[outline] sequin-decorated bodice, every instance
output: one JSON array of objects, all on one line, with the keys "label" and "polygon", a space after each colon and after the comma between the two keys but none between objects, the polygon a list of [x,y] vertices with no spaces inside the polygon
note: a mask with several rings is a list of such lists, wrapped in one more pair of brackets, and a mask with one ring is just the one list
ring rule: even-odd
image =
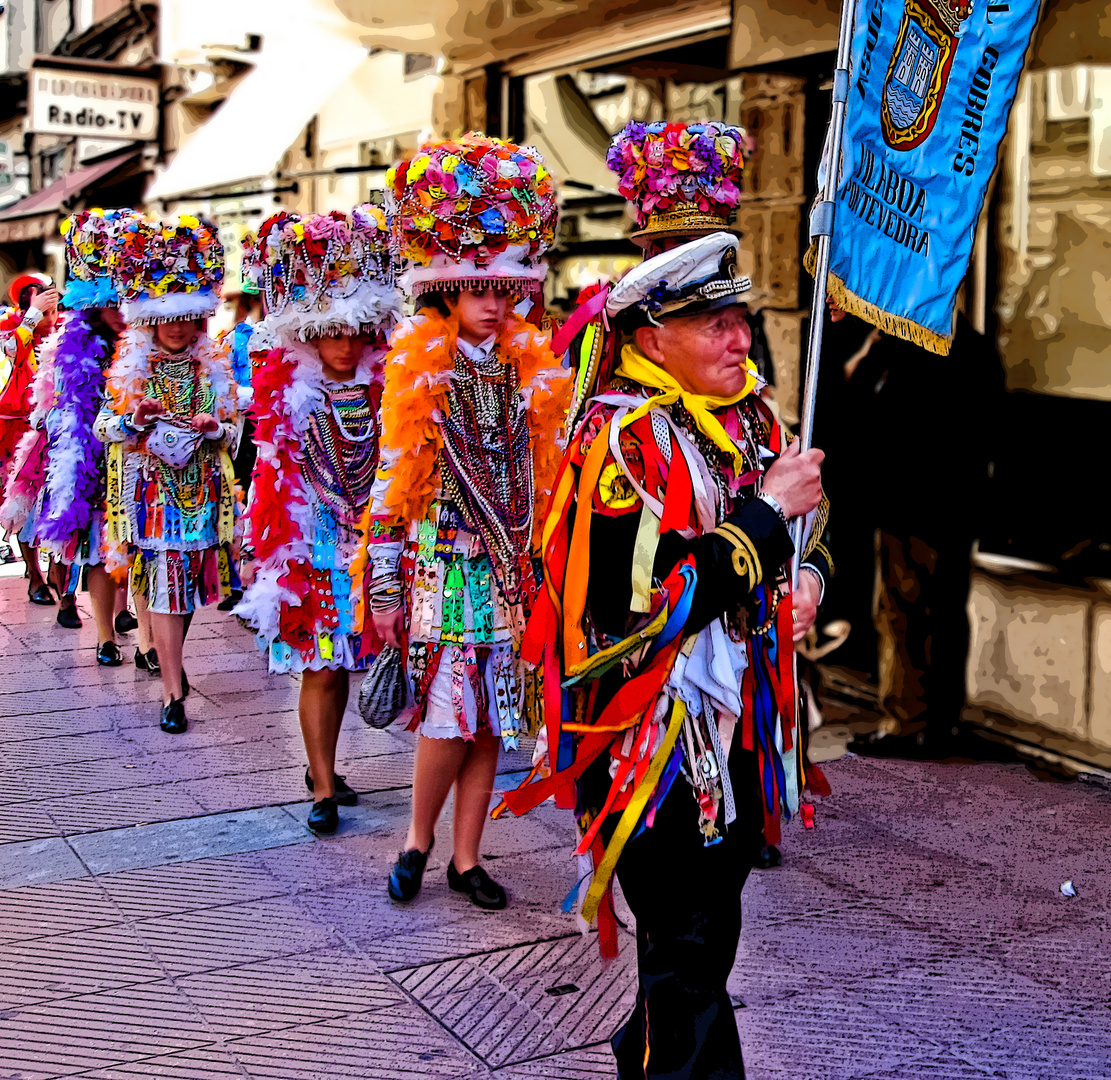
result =
[{"label": "sequin-decorated bodice", "polygon": [[356,385],[330,388],[325,392],[326,404],[311,415],[305,448],[305,475],[319,502],[326,505],[339,522],[353,528],[357,525],[369,499],[379,458],[379,434],[376,410],[365,386]]},{"label": "sequin-decorated bodice", "polygon": [[508,597],[515,599],[520,587],[521,572],[531,547],[534,504],[533,468],[527,414],[522,406],[516,369],[493,355],[476,363],[460,352],[456,354],[454,378],[448,390],[449,415],[441,425],[444,442],[442,478],[445,496],[452,502],[468,529],[480,536],[497,569],[499,582]]}]

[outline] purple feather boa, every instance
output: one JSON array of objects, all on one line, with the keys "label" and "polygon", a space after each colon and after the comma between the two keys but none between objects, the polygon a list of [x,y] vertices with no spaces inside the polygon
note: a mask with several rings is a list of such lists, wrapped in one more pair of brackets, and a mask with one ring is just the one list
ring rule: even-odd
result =
[{"label": "purple feather boa", "polygon": [[94,435],[93,425],[101,404],[104,382],[102,362],[108,352],[108,344],[92,327],[85,314],[76,312],[68,316],[59,338],[54,360],[55,406],[47,415],[48,451],[42,509],[37,524],[37,537],[40,541],[62,543],[89,526],[101,471],[104,448]]}]

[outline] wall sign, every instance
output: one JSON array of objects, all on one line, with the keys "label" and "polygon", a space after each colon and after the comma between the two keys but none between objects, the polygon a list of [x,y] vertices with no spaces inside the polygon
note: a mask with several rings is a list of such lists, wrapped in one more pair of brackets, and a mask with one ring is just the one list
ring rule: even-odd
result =
[{"label": "wall sign", "polygon": [[157,77],[143,77],[105,69],[81,70],[36,62],[29,74],[28,129],[34,132],[81,136],[94,135],[138,141],[157,139],[159,127],[159,81]]}]

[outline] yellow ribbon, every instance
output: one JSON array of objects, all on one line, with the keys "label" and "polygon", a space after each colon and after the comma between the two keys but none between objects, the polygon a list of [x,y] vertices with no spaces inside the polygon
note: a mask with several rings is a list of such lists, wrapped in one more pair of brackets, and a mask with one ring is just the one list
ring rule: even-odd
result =
[{"label": "yellow ribbon", "polygon": [[585,897],[581,911],[582,916],[588,923],[593,922],[624,847],[639,823],[649,799],[656,788],[677,742],[685,715],[685,707],[681,700],[676,699],[669,724],[662,744],[656,752],[642,781],[637,787],[623,813]]},{"label": "yellow ribbon", "polygon": [[746,384],[739,393],[726,397],[694,394],[684,389],[672,375],[646,357],[636,346],[630,344],[623,347],[621,362],[616,370],[615,375],[661,392],[627,415],[620,422],[623,429],[648,414],[652,408],[669,405],[679,401],[693,418],[700,431],[720,449],[733,458],[736,468],[743,469],[744,459],[737,447],[713,412],[736,403],[752,392],[758,380],[757,368],[751,359],[746,360]]}]

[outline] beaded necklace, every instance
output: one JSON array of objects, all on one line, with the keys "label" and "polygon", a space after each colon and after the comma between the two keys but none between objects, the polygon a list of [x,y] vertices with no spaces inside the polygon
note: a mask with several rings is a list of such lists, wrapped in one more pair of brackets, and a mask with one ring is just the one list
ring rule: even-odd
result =
[{"label": "beaded necklace", "polygon": [[[215,406],[215,390],[204,387],[196,359],[190,356],[183,357],[155,352],[152,356],[151,374],[147,392],[161,404],[167,421],[181,427],[189,427],[193,416],[203,412],[212,412]],[[158,459],[152,459],[169,500],[186,520],[196,519],[207,512],[209,480],[211,471],[211,457],[207,441],[202,439],[199,451],[179,470]]]},{"label": "beaded necklace", "polygon": [[357,526],[369,498],[378,462],[379,450],[377,417],[365,386],[339,387],[326,391],[328,406],[315,411],[309,418],[308,438],[305,443],[305,474],[319,501],[330,509],[338,521],[351,528]]},{"label": "beaded necklace", "polygon": [[535,499],[532,454],[526,413],[519,406],[518,373],[513,365],[502,363],[495,354],[478,366],[460,350],[455,356],[455,377],[448,391],[450,414],[442,424],[445,468],[442,475],[444,489],[470,530],[480,536],[499,573],[495,577],[511,605],[520,601],[521,589],[527,578]]}]

